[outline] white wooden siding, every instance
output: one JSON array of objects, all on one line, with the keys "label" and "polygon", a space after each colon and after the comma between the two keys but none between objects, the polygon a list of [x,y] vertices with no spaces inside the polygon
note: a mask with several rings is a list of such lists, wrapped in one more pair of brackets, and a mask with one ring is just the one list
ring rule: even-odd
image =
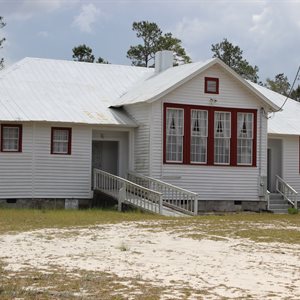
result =
[{"label": "white wooden siding", "polygon": [[278,138],[282,139],[282,178],[286,181],[300,194],[300,185],[299,162],[299,136],[286,136],[274,135],[270,135],[269,138]]},{"label": "white wooden siding", "polygon": [[[23,123],[23,138],[22,153],[0,153],[0,198],[86,198],[90,198],[91,184],[91,134],[92,130],[87,126],[72,126],[64,124],[59,124],[60,127],[72,127],[72,142],[71,155],[56,155],[50,154],[51,136],[51,124],[41,123]],[[57,127],[57,123],[52,125]]]},{"label": "white wooden siding", "polygon": [[149,176],[150,164],[150,129],[152,121],[151,118],[151,104],[144,103],[146,104],[142,104],[130,105],[126,106],[126,110],[137,123],[138,127],[134,129],[134,169],[138,172]]},{"label": "white wooden siding", "polygon": [[32,172],[32,144],[33,138],[32,125],[28,124],[23,124],[22,130],[23,132],[22,140],[23,138],[22,153],[0,153],[0,198],[15,198],[22,197],[31,198],[32,194],[32,179],[33,181]]},{"label": "white wooden siding", "polygon": [[90,198],[91,182],[91,128],[84,126],[80,126],[60,125],[60,127],[72,127],[72,140],[71,155],[56,155],[50,154],[51,134],[51,125],[45,124],[36,126],[35,133],[35,169],[34,193],[32,197],[36,198]]},{"label": "white wooden siding", "polygon": [[[158,178],[200,194],[200,199],[205,200],[243,200],[258,201],[259,158],[260,151],[260,112],[261,104],[258,99],[254,96],[229,75],[218,67],[213,67],[180,87],[163,98],[162,101],[157,101],[152,104],[152,114],[151,123],[152,129],[151,136],[152,140],[151,153],[151,176]],[[188,165],[179,165],[163,164],[163,102],[196,105],[210,105],[210,98],[217,99],[215,106],[238,108],[242,108],[257,109],[257,167],[202,166]],[[220,80],[220,94],[216,95],[210,94],[204,94],[204,76],[213,77],[218,77]],[[266,175],[267,125],[267,119],[262,117],[262,160],[261,176]]]}]

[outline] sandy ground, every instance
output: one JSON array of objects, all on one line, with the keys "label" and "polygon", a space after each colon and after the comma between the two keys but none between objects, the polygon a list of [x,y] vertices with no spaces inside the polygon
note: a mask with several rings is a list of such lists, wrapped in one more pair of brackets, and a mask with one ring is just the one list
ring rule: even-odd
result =
[{"label": "sandy ground", "polygon": [[264,243],[257,243],[244,239],[235,239],[213,240],[206,239],[196,240],[182,237],[178,234],[149,228],[141,228],[139,223],[120,223],[122,224],[106,225],[81,229],[50,229],[0,236],[0,259],[8,264],[7,268],[13,271],[17,271],[30,266],[40,270],[46,269],[53,265],[58,265],[69,270],[82,270],[105,271],[123,277],[136,277],[158,286],[173,286],[168,299],[178,299],[177,290],[183,287],[199,290],[210,291],[205,299],[219,299],[223,296],[231,299],[238,298],[245,298],[250,295],[256,299],[300,299],[300,247],[296,245]]}]

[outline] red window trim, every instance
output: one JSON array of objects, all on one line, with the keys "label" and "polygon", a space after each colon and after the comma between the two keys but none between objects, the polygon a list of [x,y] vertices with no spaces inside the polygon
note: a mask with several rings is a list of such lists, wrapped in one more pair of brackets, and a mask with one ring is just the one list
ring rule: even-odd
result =
[{"label": "red window trim", "polygon": [[[243,167],[256,167],[257,143],[257,110],[255,109],[232,108],[191,105],[178,104],[172,103],[164,103],[163,116],[164,119],[163,124],[163,163],[166,164],[202,165],[222,166],[226,167],[230,166]],[[177,108],[184,109],[184,121],[183,154],[183,162],[170,162],[166,161],[166,114],[167,108]],[[191,134],[190,130],[191,114],[191,109],[208,110],[208,126],[207,149],[207,163],[190,163],[190,150]],[[230,164],[218,164],[214,163],[214,111],[220,111],[231,112],[231,129],[230,152]],[[254,118],[253,129],[253,139],[252,164],[237,164],[237,113],[239,112],[253,113]]]},{"label": "red window trim", "polygon": [[[22,152],[22,133],[23,135],[22,129],[22,125],[20,124],[1,124],[1,152],[10,153],[18,153]],[[18,150],[14,150],[10,151],[6,150],[3,149],[3,132],[5,127],[14,127],[19,128],[19,139]]]},{"label": "red window trim", "polygon": [[[72,128],[62,127],[51,127],[51,154],[56,155],[71,155],[71,151],[72,133]],[[54,140],[53,142],[54,135],[54,131],[56,130],[67,130],[69,132],[68,137],[68,152],[66,153],[60,153],[54,152]]]},{"label": "red window trim", "polygon": [[[205,87],[204,91],[205,93],[214,94],[219,94],[219,78],[209,77],[205,77]],[[208,83],[209,81],[213,81],[216,82],[216,91],[214,92],[208,90]]]}]

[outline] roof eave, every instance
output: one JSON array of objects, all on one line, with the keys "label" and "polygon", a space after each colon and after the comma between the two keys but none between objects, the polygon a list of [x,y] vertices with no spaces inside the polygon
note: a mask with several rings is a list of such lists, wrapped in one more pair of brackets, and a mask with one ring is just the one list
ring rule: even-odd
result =
[{"label": "roof eave", "polygon": [[270,111],[273,112],[280,110],[280,107],[278,106],[253,87],[249,83],[233,70],[228,66],[221,60],[217,58],[216,59],[217,60],[216,62],[222,66],[233,76],[241,83],[246,87],[253,93],[260,98],[264,102],[268,105]]},{"label": "roof eave", "polygon": [[216,64],[220,65],[227,71],[242,84],[263,101],[268,107],[268,111],[274,112],[280,110],[280,107],[278,106],[253,87],[244,79],[228,66],[224,62],[218,58],[214,58],[209,62],[192,73],[160,93],[146,100],[141,99],[135,102],[126,104],[122,103],[112,107],[119,107],[125,105],[135,104],[142,103],[151,103],[156,101],[163,97],[174,90],[193,78],[207,69]]}]

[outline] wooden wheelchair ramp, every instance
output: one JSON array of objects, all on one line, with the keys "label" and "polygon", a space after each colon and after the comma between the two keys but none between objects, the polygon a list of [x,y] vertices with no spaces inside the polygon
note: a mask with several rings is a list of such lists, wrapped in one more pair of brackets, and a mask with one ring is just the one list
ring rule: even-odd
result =
[{"label": "wooden wheelchair ramp", "polygon": [[[131,181],[98,169],[94,169],[93,178],[93,188],[106,194],[114,198],[118,201],[119,210],[121,211],[122,203],[136,207],[142,210],[167,216],[179,216],[196,215],[198,198],[196,194],[159,181],[159,184],[150,184],[150,185],[158,190],[149,187],[149,182],[156,182],[157,180],[134,173],[130,173],[129,177]],[[134,182],[132,180],[139,181],[139,183]]]}]

